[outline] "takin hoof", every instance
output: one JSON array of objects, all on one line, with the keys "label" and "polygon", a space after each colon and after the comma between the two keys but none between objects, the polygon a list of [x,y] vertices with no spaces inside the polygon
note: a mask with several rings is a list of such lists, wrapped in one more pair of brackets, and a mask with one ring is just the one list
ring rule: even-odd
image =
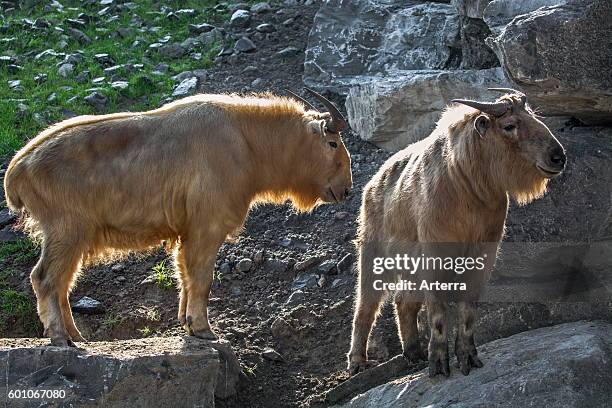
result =
[{"label": "takin hoof", "polygon": [[483,367],[482,361],[478,358],[477,353],[475,347],[474,350],[469,352],[459,351],[457,353],[457,361],[454,366],[459,369],[465,377],[470,374],[471,368],[479,368]]},{"label": "takin hoof", "polygon": [[70,339],[66,338],[51,338],[51,344],[52,346],[63,347],[76,347],[75,343]]},{"label": "takin hoof", "polygon": [[434,377],[439,374],[449,377],[450,373],[449,361],[448,352],[441,350],[429,352],[429,377]]},{"label": "takin hoof", "polygon": [[191,335],[198,338],[206,340],[218,340],[218,336],[210,329],[202,329],[198,330],[191,330],[190,336]]},{"label": "takin hoof", "polygon": [[411,363],[417,363],[421,361],[425,361],[427,360],[427,356],[426,355],[423,351],[418,345],[414,345],[407,348],[403,351],[403,357]]},{"label": "takin hoof", "polygon": [[378,365],[378,362],[373,360],[367,360],[364,358],[353,358],[349,359],[349,363],[347,369],[349,376],[352,376],[364,371],[377,365]]}]

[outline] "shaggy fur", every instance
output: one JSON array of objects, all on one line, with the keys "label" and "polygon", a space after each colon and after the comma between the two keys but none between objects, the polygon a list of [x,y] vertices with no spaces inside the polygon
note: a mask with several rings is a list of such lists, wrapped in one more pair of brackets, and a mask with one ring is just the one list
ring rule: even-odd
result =
[{"label": "shaggy fur", "polygon": [[[565,159],[562,147],[549,130],[516,95],[507,95],[499,99],[511,101],[512,109],[501,117],[494,117],[462,105],[454,105],[447,108],[431,135],[392,156],[365,187],[359,221],[357,244],[359,255],[359,273],[351,348],[348,355],[350,373],[355,373],[366,367],[368,338],[386,292],[374,290],[373,281],[381,278],[372,271],[374,257],[394,256],[396,249],[411,243],[491,243],[495,250],[485,269],[492,269],[498,245],[503,236],[510,195],[522,205],[544,195],[549,177],[554,176],[537,167],[561,172]],[[446,312],[448,305],[425,293],[431,332],[429,348],[430,375],[441,373],[448,375],[448,357]],[[416,318],[422,304],[404,290],[395,294],[397,322],[405,356],[412,359],[420,359]],[[481,365],[474,343],[475,306],[473,302],[461,301],[458,306],[456,353],[463,373]],[[392,279],[412,279],[404,272],[397,272]],[[550,161],[555,154],[564,162],[561,166]],[[477,122],[481,127],[481,137],[476,129]]]},{"label": "shaggy fur", "polygon": [[260,202],[283,203],[289,199],[298,211],[308,211],[320,203],[342,200],[352,185],[349,156],[338,134],[325,132],[325,122],[329,115],[305,110],[301,102],[266,94],[249,96],[227,95],[199,95],[183,99],[148,112],[79,117],[62,122],[45,130],[19,151],[11,162],[5,176],[6,199],[11,210],[26,213],[26,225],[42,239],[42,254],[30,277],[37,296],[39,315],[53,344],[66,344],[82,338],[74,324],[68,302],[68,293],[83,262],[96,258],[106,259],[117,252],[147,249],[164,241],[175,242],[175,258],[181,285],[179,317],[191,334],[206,338],[214,337],[207,318],[206,308],[217,250],[226,237],[241,226],[251,206]]}]

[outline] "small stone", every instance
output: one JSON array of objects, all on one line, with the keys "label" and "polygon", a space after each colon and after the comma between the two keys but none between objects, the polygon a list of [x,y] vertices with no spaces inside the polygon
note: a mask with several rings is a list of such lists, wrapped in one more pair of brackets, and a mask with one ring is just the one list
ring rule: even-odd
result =
[{"label": "small stone", "polygon": [[90,76],[90,72],[87,70],[81,72],[75,77],[75,81],[78,83],[82,84],[88,82],[89,76]]},{"label": "small stone", "polygon": [[65,63],[60,66],[58,70],[58,73],[61,77],[66,78],[71,77],[74,71],[74,65],[69,63]]},{"label": "small stone", "polygon": [[319,256],[311,256],[313,257],[309,257],[304,260],[300,262],[296,263],[294,267],[296,271],[303,271],[307,269],[308,269],[321,261],[321,257]]},{"label": "small stone", "polygon": [[262,250],[256,252],[253,258],[253,261],[258,265],[262,263],[264,259],[264,251]]},{"label": "small stone", "polygon": [[345,273],[350,272],[352,268],[354,263],[354,255],[349,253],[350,254],[345,255],[337,264],[336,266],[339,273]]},{"label": "small stone", "polygon": [[300,303],[304,300],[305,296],[304,292],[302,290],[298,289],[298,290],[293,291],[285,303],[288,305],[291,305]]},{"label": "small stone", "polygon": [[279,245],[286,247],[290,246],[292,242],[291,238],[287,237],[283,237],[279,242]]},{"label": "small stone", "polygon": [[235,43],[234,48],[237,52],[241,52],[245,53],[252,52],[256,50],[256,47],[254,43],[247,37],[242,37]]},{"label": "small stone", "polygon": [[190,95],[195,93],[197,87],[198,81],[197,77],[192,77],[184,80],[173,90],[172,97],[180,97]]},{"label": "small stone", "polygon": [[340,278],[336,278],[332,283],[332,288],[336,288],[345,284],[344,280]]},{"label": "small stone", "polygon": [[88,104],[93,107],[98,111],[105,111],[108,101],[107,97],[97,91],[94,91],[89,95],[84,98],[84,101]]},{"label": "small stone", "polygon": [[118,276],[115,280],[120,283],[125,282],[127,280],[126,277],[122,276]]},{"label": "small stone", "polygon": [[215,26],[205,23],[201,23],[203,24],[190,24],[188,25],[188,29],[191,34],[195,34],[197,35],[208,32],[212,31],[215,27]]},{"label": "small stone", "polygon": [[187,51],[181,44],[177,43],[171,43],[173,44],[162,45],[158,50],[161,55],[166,58],[175,59],[183,57],[187,52]]},{"label": "small stone", "polygon": [[111,270],[114,272],[121,272],[125,269],[125,265],[122,263],[117,263],[111,267]]},{"label": "small stone", "polygon": [[298,55],[302,51],[295,47],[287,47],[277,52],[276,55],[282,58],[289,58]]},{"label": "small stone", "polygon": [[347,218],[349,214],[347,213],[349,212],[340,211],[335,213],[334,218],[337,220],[343,220]]},{"label": "small stone", "polygon": [[81,44],[83,45],[87,45],[92,43],[92,41],[86,34],[79,30],[75,28],[68,28],[68,33],[77,41]]},{"label": "small stone", "polygon": [[98,85],[104,83],[106,77],[97,77],[92,80],[92,82],[93,84]]},{"label": "small stone", "polygon": [[261,3],[257,3],[252,6],[251,5],[250,11],[256,14],[266,13],[272,11],[272,8],[269,3],[265,2],[259,2]]},{"label": "small stone", "polygon": [[251,83],[251,87],[254,88],[260,88],[264,86],[265,82],[262,78],[257,78]]},{"label": "small stone", "polygon": [[57,98],[57,94],[54,92],[50,94],[47,98],[47,102],[52,102],[56,100]]},{"label": "small stone", "polygon": [[292,285],[292,289],[302,289],[313,288],[318,286],[318,279],[317,275],[313,274],[299,274],[294,280]]},{"label": "small stone", "polygon": [[232,295],[237,296],[241,294],[241,290],[240,287],[234,286],[233,285],[230,289],[231,296]]},{"label": "small stone", "polygon": [[37,74],[35,75],[34,76],[34,83],[35,81],[37,85],[43,84],[43,83],[47,82],[47,74]]},{"label": "small stone", "polygon": [[246,27],[249,25],[251,17],[249,12],[247,10],[239,9],[241,10],[236,10],[232,15],[230,19],[230,25],[231,25],[235,27]]},{"label": "small stone", "polygon": [[111,87],[114,89],[123,90],[127,89],[129,87],[129,83],[126,81],[118,80],[120,81],[115,81],[111,83]]},{"label": "small stone", "polygon": [[336,261],[334,260],[326,260],[318,267],[318,271],[323,274],[336,274],[337,272],[336,265]]},{"label": "small stone", "polygon": [[10,89],[16,91],[23,91],[23,87],[21,85],[21,81],[19,80],[9,80],[7,82]]},{"label": "small stone", "polygon": [[317,284],[320,287],[324,287],[326,285],[327,281],[327,279],[325,275],[323,275],[319,277]]},{"label": "small stone", "polygon": [[256,29],[258,32],[267,33],[271,33],[276,31],[276,29],[273,24],[264,23],[257,26]]},{"label": "small stone", "polygon": [[284,23],[281,23],[285,26],[288,26],[292,24],[293,23],[295,19],[293,18],[289,18],[286,20],[282,22]]},{"label": "small stone", "polygon": [[273,273],[281,273],[285,272],[288,268],[289,267],[288,263],[280,259],[266,259],[264,262],[263,266],[264,270],[269,271]]},{"label": "small stone", "polygon": [[247,258],[243,258],[237,263],[236,268],[238,271],[243,272],[247,272],[251,269],[253,262],[251,259]]},{"label": "small stone", "polygon": [[231,270],[230,264],[226,262],[225,262],[220,265],[219,270],[218,272],[223,275],[224,275],[228,274]]},{"label": "small stone", "polygon": [[114,60],[109,56],[110,55],[105,53],[101,53],[99,54],[95,54],[94,57],[98,63],[104,66],[111,66],[115,64]]},{"label": "small stone", "polygon": [[167,73],[169,69],[169,65],[167,64],[161,63],[154,67],[152,73],[157,74],[165,74]]},{"label": "small stone", "polygon": [[10,212],[7,208],[3,208],[5,209],[0,210],[0,228],[2,228],[16,221],[17,217],[14,213]]},{"label": "small stone", "polygon": [[271,361],[275,361],[280,362],[284,361],[283,357],[276,351],[273,349],[268,347],[264,349],[264,350],[261,354],[263,358]]},{"label": "small stone", "polygon": [[156,280],[154,276],[152,274],[141,281],[140,285],[146,285],[155,283]]},{"label": "small stone", "polygon": [[97,314],[104,313],[104,308],[101,302],[90,297],[84,296],[78,301],[72,305],[72,310],[75,312],[85,314]]},{"label": "small stone", "polygon": [[7,66],[7,70],[9,74],[16,74],[23,70],[23,67],[18,65],[12,64],[11,64]]}]

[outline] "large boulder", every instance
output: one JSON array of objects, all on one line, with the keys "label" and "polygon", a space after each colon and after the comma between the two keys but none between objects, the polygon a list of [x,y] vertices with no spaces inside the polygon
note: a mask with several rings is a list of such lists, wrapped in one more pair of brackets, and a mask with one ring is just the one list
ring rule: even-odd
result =
[{"label": "large boulder", "polygon": [[456,369],[452,368],[450,378],[429,378],[424,370],[377,387],[355,397],[342,407],[399,407],[438,406],[475,407],[494,406],[498,407],[535,406],[558,407],[607,407],[612,399],[612,335],[612,323],[581,321],[528,331],[488,343],[480,347],[479,354],[485,364],[483,368],[473,370],[469,376],[464,376]]},{"label": "large boulder", "polygon": [[451,0],[451,4],[456,8],[459,15],[464,16],[475,19],[480,19],[483,17],[484,11],[487,6],[492,0]]},{"label": "large boulder", "polygon": [[348,117],[351,126],[362,138],[388,150],[398,150],[429,135],[434,128],[440,114],[448,102],[454,98],[466,98],[492,100],[498,95],[486,89],[490,87],[502,87],[508,85],[500,68],[485,70],[453,70],[405,71],[394,77],[383,79],[371,78],[362,84],[350,88],[346,102]]},{"label": "large boulder", "polygon": [[546,6],[556,6],[565,4],[567,0],[525,0],[521,1],[511,0],[493,0],[488,2],[488,4],[481,4],[484,2],[477,0],[454,0],[454,2],[460,10],[463,9],[474,18],[483,18],[494,35],[500,35],[507,25],[517,16],[527,14],[540,8]]},{"label": "large boulder", "polygon": [[[530,1],[518,2],[507,0],[494,0],[485,10],[485,19],[495,36],[486,41],[496,53],[509,80],[525,92],[542,113],[549,115],[571,115],[588,124],[612,124],[612,76],[609,71],[612,58],[612,2],[605,0]],[[528,11],[538,4],[562,3],[560,5],[540,7],[534,11]]]},{"label": "large boulder", "polygon": [[233,365],[235,361],[227,354],[227,345],[222,342],[208,342],[193,338],[177,337],[86,343],[85,348],[59,347],[48,346],[48,341],[41,339],[0,339],[0,401],[10,401],[10,407],[31,407],[32,399],[7,399],[10,390],[36,390],[53,389],[65,391],[65,397],[60,399],[40,398],[36,400],[37,406],[60,401],[64,406],[93,407],[195,407],[214,407],[215,397],[227,397],[230,389],[234,392],[240,373]]},{"label": "large boulder", "polygon": [[[392,0],[363,0],[351,1],[331,0],[323,4],[315,17],[309,37],[304,66],[304,81],[308,86],[325,89],[344,94],[351,85],[361,83],[365,77],[372,76],[384,77],[397,75],[400,70],[430,70],[468,68],[488,68],[498,64],[497,59],[484,43],[484,38],[488,33],[488,28],[481,22],[471,22],[466,35],[462,37],[462,21],[455,7],[447,2],[400,1]],[[483,49],[482,55],[475,51],[478,47]],[[467,63],[463,61],[463,55],[468,55]]]}]

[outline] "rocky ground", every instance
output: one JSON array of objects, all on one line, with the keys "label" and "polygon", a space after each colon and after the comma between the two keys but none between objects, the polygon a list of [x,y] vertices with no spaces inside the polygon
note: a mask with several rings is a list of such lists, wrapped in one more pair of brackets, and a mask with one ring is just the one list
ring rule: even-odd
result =
[{"label": "rocky ground", "polygon": [[[0,27],[0,36],[8,51],[0,52],[1,98],[0,113],[7,122],[0,130],[0,157],[7,163],[13,150],[47,124],[75,114],[145,109],[193,92],[246,92],[300,90],[308,32],[319,3],[287,0],[264,5],[207,2],[206,9],[196,2],[112,1],[87,1],[84,9],[75,9],[67,2],[12,10],[11,2],[0,2],[6,21]],[[290,207],[262,206],[252,211],[237,241],[224,244],[219,253],[209,309],[213,328],[220,337],[230,341],[249,379],[235,398],[216,401],[222,407],[305,406],[347,378],[345,355],[349,347],[355,277],[353,240],[362,187],[390,154],[362,140],[349,131],[344,138],[352,157],[355,188],[351,198],[340,205],[318,207],[310,214],[296,214]],[[135,255],[113,264],[91,267],[81,275],[71,298],[75,302],[89,296],[75,316],[82,333],[92,341],[184,334],[177,321],[177,296],[170,257],[161,249],[146,255]],[[28,275],[37,258],[37,247],[10,229],[14,219],[2,208],[0,218],[0,286],[0,329],[3,338],[42,335],[35,313]],[[575,189],[567,189],[570,197],[582,181],[594,179],[610,153],[603,144],[598,155],[574,149],[592,162],[589,168],[577,168],[570,162],[567,174],[551,183],[552,196],[536,204],[514,210],[508,226],[508,239],[531,241],[570,239],[591,228],[564,213],[550,215],[551,208],[563,207],[564,193],[559,188],[568,180]],[[511,315],[517,322],[508,330],[487,333],[488,340],[528,328],[532,321],[572,320],[572,316],[537,307],[518,306],[499,320],[490,315],[491,327]],[[383,361],[401,352],[390,310],[386,310],[372,337],[370,356]],[[600,219],[605,215],[607,198],[594,193],[581,198]],[[344,111],[344,100],[335,94],[330,95]],[[558,127],[569,133],[573,125],[562,124]]]}]

